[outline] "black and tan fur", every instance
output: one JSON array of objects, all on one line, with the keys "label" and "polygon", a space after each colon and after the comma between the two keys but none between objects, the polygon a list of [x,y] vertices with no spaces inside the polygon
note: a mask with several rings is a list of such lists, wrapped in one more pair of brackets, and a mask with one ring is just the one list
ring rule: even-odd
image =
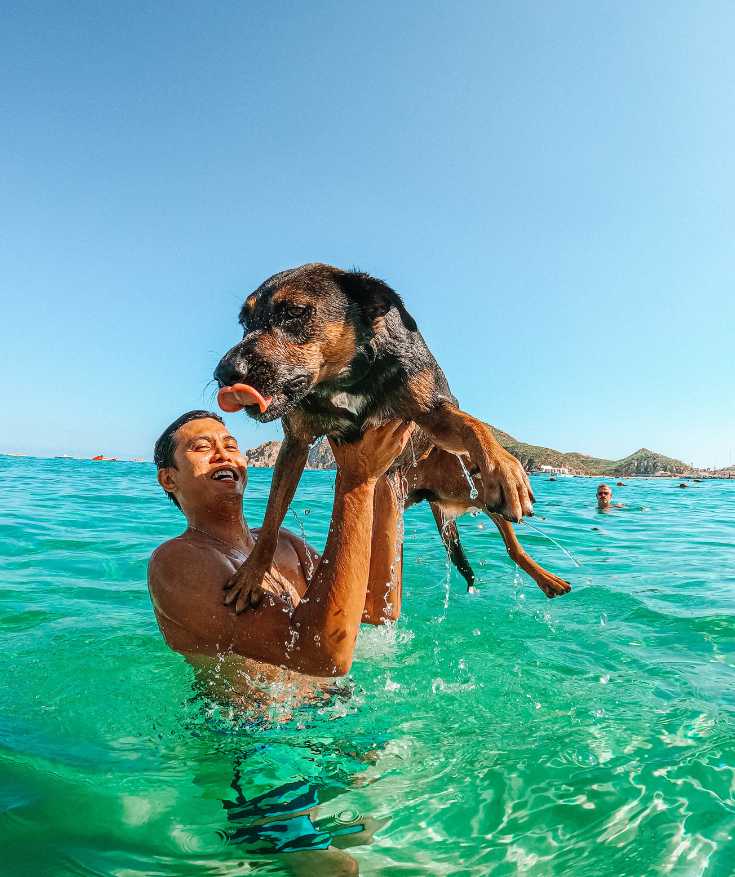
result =
[{"label": "black and tan fur", "polygon": [[[276,463],[265,521],[256,547],[238,574],[238,587],[256,589],[272,560],[277,534],[302,473],[310,444],[319,436],[327,435],[337,442],[354,441],[367,428],[395,418],[416,422],[418,429],[387,477],[408,473],[419,459],[425,475],[430,456],[436,471],[435,483],[422,485],[407,502],[429,499],[439,524],[448,499],[439,469],[450,467],[462,476],[455,454],[463,454],[477,476],[478,498],[472,502],[464,496],[465,510],[471,503],[486,511],[498,525],[508,547],[518,543],[508,522],[532,513],[533,496],[525,473],[517,460],[500,446],[488,425],[461,410],[443,374],[398,294],[384,282],[362,272],[350,272],[319,263],[284,271],[269,278],[246,299],[239,315],[245,337],[220,360],[214,375],[221,388],[244,382],[272,400],[264,413],[255,405],[246,407],[247,413],[262,422],[282,418],[285,439]],[[452,523],[439,529],[452,559],[469,583],[471,571]],[[538,582],[548,596],[564,593],[570,586],[552,576]],[[376,508],[375,521],[383,521]]]}]

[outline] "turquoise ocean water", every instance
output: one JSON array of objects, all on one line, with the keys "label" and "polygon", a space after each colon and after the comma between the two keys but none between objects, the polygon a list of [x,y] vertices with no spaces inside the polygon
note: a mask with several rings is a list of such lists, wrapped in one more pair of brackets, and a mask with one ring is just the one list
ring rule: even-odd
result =
[{"label": "turquoise ocean water", "polygon": [[[551,602],[508,560],[493,524],[483,517],[461,519],[462,536],[479,578],[479,594],[467,596],[463,580],[449,571],[427,506],[407,512],[404,616],[395,629],[362,631],[349,696],[298,711],[289,721],[251,722],[197,692],[190,667],[163,644],[153,617],[145,583],[147,557],[160,542],[180,532],[183,519],[157,489],[152,465],[0,457],[0,871],[2,875],[224,875],[280,872],[281,865],[257,858],[223,837],[234,774],[247,798],[294,783],[325,791],[325,814],[349,810],[388,820],[373,842],[352,851],[362,874],[379,875],[732,875],[735,871],[735,483],[710,482],[679,489],[673,481],[634,480],[615,494],[627,507],[602,516],[595,511],[593,479],[534,480],[539,527],[568,548],[582,564],[579,568],[538,533],[520,527],[519,536],[534,557],[574,583],[573,593]],[[331,502],[332,474],[306,473],[294,506],[311,542],[322,547]],[[260,523],[271,472],[253,470],[245,501],[249,522]],[[292,513],[286,525],[300,531]]]}]

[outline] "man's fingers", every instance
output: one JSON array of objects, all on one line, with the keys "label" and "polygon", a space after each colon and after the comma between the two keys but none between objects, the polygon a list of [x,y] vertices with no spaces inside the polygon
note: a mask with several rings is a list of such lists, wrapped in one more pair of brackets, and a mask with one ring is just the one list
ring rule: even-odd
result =
[{"label": "man's fingers", "polygon": [[405,447],[414,429],[415,425],[411,420],[407,422],[399,422],[393,433],[394,439],[398,441],[401,452]]}]

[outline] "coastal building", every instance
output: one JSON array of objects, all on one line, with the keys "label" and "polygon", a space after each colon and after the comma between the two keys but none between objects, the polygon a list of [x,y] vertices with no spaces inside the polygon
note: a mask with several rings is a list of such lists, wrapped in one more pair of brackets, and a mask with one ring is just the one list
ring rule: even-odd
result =
[{"label": "coastal building", "polygon": [[571,476],[572,474],[570,470],[566,467],[558,467],[547,465],[540,465],[536,471],[544,474],[566,476]]}]

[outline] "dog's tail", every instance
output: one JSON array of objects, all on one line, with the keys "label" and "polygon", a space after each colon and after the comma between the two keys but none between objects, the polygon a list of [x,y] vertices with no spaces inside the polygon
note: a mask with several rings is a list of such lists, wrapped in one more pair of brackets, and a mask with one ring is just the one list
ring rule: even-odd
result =
[{"label": "dog's tail", "polygon": [[462,545],[458,529],[455,520],[446,518],[439,502],[430,501],[433,516],[449,558],[456,568],[466,581],[468,591],[474,590],[475,575]]}]

